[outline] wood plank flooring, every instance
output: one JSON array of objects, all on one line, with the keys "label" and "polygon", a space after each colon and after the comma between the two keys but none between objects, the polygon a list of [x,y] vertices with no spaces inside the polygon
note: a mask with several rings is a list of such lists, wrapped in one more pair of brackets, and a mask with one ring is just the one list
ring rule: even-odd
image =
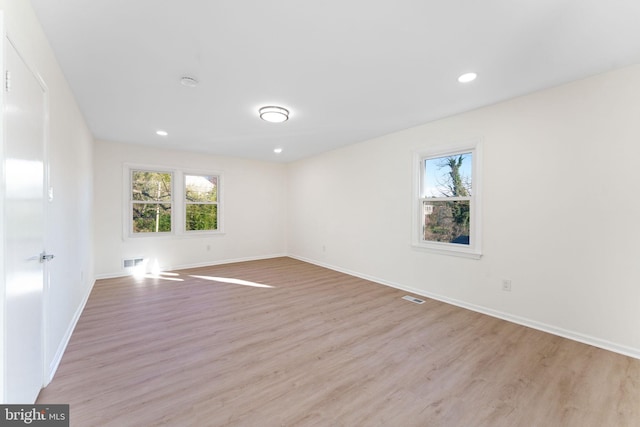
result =
[{"label": "wood plank flooring", "polygon": [[42,391],[37,403],[69,403],[71,426],[400,426],[640,426],[640,361],[432,300],[420,305],[400,299],[407,293],[289,258],[272,259],[177,271],[159,278],[122,278],[97,281],[52,384]]}]

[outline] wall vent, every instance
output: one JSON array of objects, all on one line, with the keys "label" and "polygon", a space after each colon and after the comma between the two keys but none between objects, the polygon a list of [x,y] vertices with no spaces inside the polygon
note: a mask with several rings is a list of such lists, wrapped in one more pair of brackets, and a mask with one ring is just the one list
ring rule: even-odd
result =
[{"label": "wall vent", "polygon": [[123,268],[126,269],[131,269],[143,264],[144,262],[144,258],[133,258],[131,259],[124,259],[123,262]]},{"label": "wall vent", "polygon": [[403,299],[418,304],[423,304],[425,301],[418,298],[413,297],[408,295],[405,296],[401,298]]}]

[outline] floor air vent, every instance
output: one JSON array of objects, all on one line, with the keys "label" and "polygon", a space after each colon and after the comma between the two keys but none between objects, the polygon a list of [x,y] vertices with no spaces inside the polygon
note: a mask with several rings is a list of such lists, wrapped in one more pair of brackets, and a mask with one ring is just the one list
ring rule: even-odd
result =
[{"label": "floor air vent", "polygon": [[402,299],[419,304],[422,304],[426,301],[407,295],[403,297],[402,298]]}]

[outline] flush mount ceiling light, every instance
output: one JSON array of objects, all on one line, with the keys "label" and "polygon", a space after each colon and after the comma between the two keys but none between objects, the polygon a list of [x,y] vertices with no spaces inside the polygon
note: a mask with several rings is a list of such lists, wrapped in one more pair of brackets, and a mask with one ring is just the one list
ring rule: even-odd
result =
[{"label": "flush mount ceiling light", "polygon": [[282,153],[283,149],[279,147],[275,148],[274,148],[273,152],[276,154],[278,154]]},{"label": "flush mount ceiling light", "polygon": [[164,130],[157,130],[156,133],[157,135],[162,136],[167,136],[168,134],[168,132]]},{"label": "flush mount ceiling light", "polygon": [[280,123],[288,120],[289,116],[289,111],[285,108],[274,106],[266,106],[259,109],[260,118],[266,121],[274,123]]},{"label": "flush mount ceiling light", "polygon": [[190,87],[195,87],[197,86],[199,82],[194,78],[189,76],[183,76],[182,78],[181,76],[180,82],[183,86]]},{"label": "flush mount ceiling light", "polygon": [[460,83],[468,83],[476,79],[478,74],[471,72],[468,73],[463,74],[457,78]]}]

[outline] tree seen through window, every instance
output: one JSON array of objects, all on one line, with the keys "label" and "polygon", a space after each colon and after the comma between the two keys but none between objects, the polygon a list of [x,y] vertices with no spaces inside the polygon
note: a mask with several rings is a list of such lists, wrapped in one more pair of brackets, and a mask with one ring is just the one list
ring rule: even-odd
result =
[{"label": "tree seen through window", "polygon": [[172,194],[172,174],[169,172],[162,172],[138,170],[131,170],[131,198],[133,230],[134,233],[152,233],[171,232]]},{"label": "tree seen through window", "polygon": [[210,231],[218,229],[218,176],[214,175],[189,175],[185,174],[185,227],[186,231]]},{"label": "tree seen through window", "polygon": [[449,156],[430,158],[425,159],[423,163],[424,171],[424,186],[422,203],[423,211],[423,241],[441,242],[465,245],[470,245],[470,220],[472,185],[472,153],[463,153]]}]

